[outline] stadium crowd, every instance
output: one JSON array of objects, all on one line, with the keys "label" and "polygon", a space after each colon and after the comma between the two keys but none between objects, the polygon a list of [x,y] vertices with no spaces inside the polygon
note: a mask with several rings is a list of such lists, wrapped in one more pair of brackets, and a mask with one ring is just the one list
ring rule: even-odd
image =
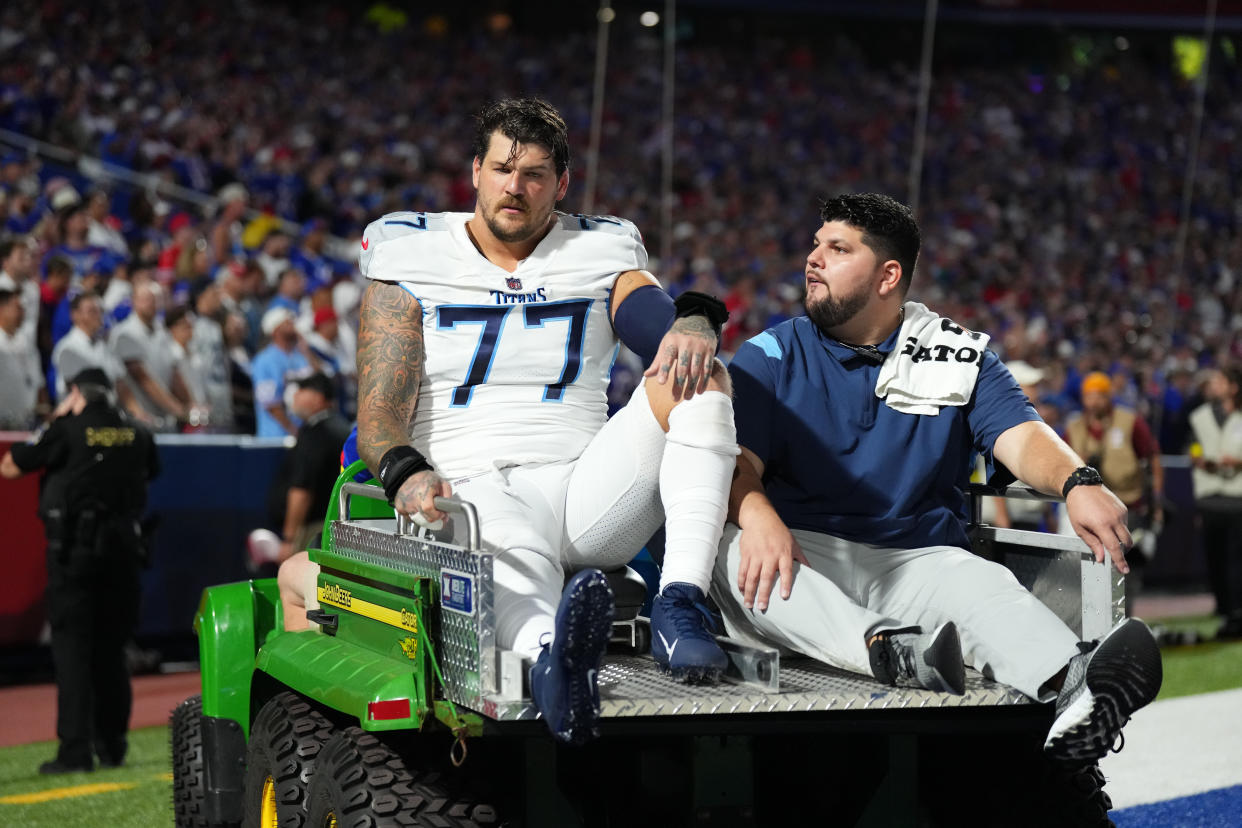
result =
[{"label": "stadium crowd", "polygon": [[[81,6],[17,0],[0,10],[0,128],[213,196],[210,211],[91,179],[88,167],[63,168],[10,146],[0,164],[0,214],[4,218],[0,308],[12,291],[25,307],[20,339],[37,353],[47,391],[38,411],[55,403],[61,342],[76,328],[91,348],[101,341],[135,390],[131,409],[162,430],[196,428],[275,435],[295,431],[297,418],[279,411],[289,373],[319,369],[337,378],[349,417],[358,277],[355,263],[328,243],[333,236],[356,242],[368,221],[392,209],[461,210],[472,204],[466,118],[486,100],[509,94],[537,94],[555,103],[569,121],[576,165],[566,210],[581,209],[590,119],[593,24],[548,36],[503,16],[484,16],[472,27],[432,15],[415,19],[386,6],[109,1]],[[1044,411],[1054,418],[1079,407],[1080,378],[1099,369],[1113,376],[1114,396],[1148,418],[1167,453],[1183,451],[1202,370],[1242,360],[1242,241],[1239,237],[1238,66],[1226,49],[1212,63],[1184,256],[1178,257],[1182,190],[1192,143],[1193,82],[1175,69],[1167,33],[1143,35],[1146,48],[1122,50],[1095,36],[1086,57],[1052,45],[1034,57],[1001,51],[985,27],[945,38],[934,71],[919,210],[925,251],[912,296],[993,337],[994,349],[1043,370]],[[803,267],[818,195],[873,190],[905,198],[917,101],[917,48],[882,54],[844,29],[724,36],[686,34],[677,50],[673,224],[661,227],[660,34],[619,20],[612,33],[594,212],[626,216],[639,226],[653,255],[671,232],[671,259],[652,268],[673,292],[694,288],[724,296],[733,312],[724,350],[800,309]],[[86,320],[98,295],[100,323]]]}]

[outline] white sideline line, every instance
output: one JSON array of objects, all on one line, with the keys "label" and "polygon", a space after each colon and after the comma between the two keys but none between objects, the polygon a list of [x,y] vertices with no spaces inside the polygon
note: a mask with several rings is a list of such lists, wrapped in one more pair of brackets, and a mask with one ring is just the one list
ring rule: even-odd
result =
[{"label": "white sideline line", "polygon": [[1125,729],[1125,747],[1120,753],[1107,755],[1099,764],[1107,780],[1105,789],[1117,809],[1156,802],[1242,784],[1242,688],[1159,701],[1137,712]]}]

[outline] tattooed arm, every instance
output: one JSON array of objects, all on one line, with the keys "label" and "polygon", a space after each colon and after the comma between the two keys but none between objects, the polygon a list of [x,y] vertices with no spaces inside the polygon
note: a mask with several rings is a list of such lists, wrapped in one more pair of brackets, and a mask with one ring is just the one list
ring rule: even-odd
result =
[{"label": "tattooed arm", "polygon": [[[415,408],[425,355],[421,313],[417,301],[397,285],[372,280],[363,296],[360,311],[357,354],[358,394],[358,454],[374,473],[385,453],[394,447],[409,445],[409,424]],[[433,497],[451,495],[451,487],[434,471],[422,471],[411,476],[403,483],[394,500],[394,509],[409,516],[419,511],[430,522],[445,517],[433,504]]]},{"label": "tattooed arm", "polygon": [[[673,400],[688,399],[707,390],[712,373],[717,341],[715,333],[709,322],[702,316],[690,316],[676,319],[663,338],[649,367],[644,373],[645,377],[657,376],[661,386],[671,379]],[[643,286],[660,284],[648,271],[632,270],[619,274],[612,291],[612,314],[615,321],[617,311],[628,296]]]}]

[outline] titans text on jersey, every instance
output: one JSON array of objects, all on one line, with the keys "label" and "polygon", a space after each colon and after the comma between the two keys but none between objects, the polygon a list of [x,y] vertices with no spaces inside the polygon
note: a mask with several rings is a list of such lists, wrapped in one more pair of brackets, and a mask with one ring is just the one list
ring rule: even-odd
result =
[{"label": "titans text on jersey", "polygon": [[546,292],[544,288],[540,288],[534,292],[513,294],[495,290],[489,291],[494,300],[495,304],[499,305],[506,304],[519,304],[524,303],[546,301],[547,297]]}]

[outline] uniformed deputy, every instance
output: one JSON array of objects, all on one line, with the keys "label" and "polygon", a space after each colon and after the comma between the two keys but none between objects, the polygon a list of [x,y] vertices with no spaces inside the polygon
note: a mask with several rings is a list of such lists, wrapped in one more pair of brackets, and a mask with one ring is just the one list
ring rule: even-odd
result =
[{"label": "uniformed deputy", "polygon": [[150,432],[116,407],[110,380],[102,370],[90,367],[70,379],[70,391],[57,409],[55,419],[28,443],[16,445],[0,461],[0,472],[6,479],[45,469],[39,506],[47,537],[48,605],[58,696],[57,734],[60,741],[57,756],[38,768],[44,774],[93,770],[95,755],[106,768],[123,764],[132,699],[124,647],[137,625],[141,536],[138,521],[145,506],[148,481],[159,473],[158,455]]}]

